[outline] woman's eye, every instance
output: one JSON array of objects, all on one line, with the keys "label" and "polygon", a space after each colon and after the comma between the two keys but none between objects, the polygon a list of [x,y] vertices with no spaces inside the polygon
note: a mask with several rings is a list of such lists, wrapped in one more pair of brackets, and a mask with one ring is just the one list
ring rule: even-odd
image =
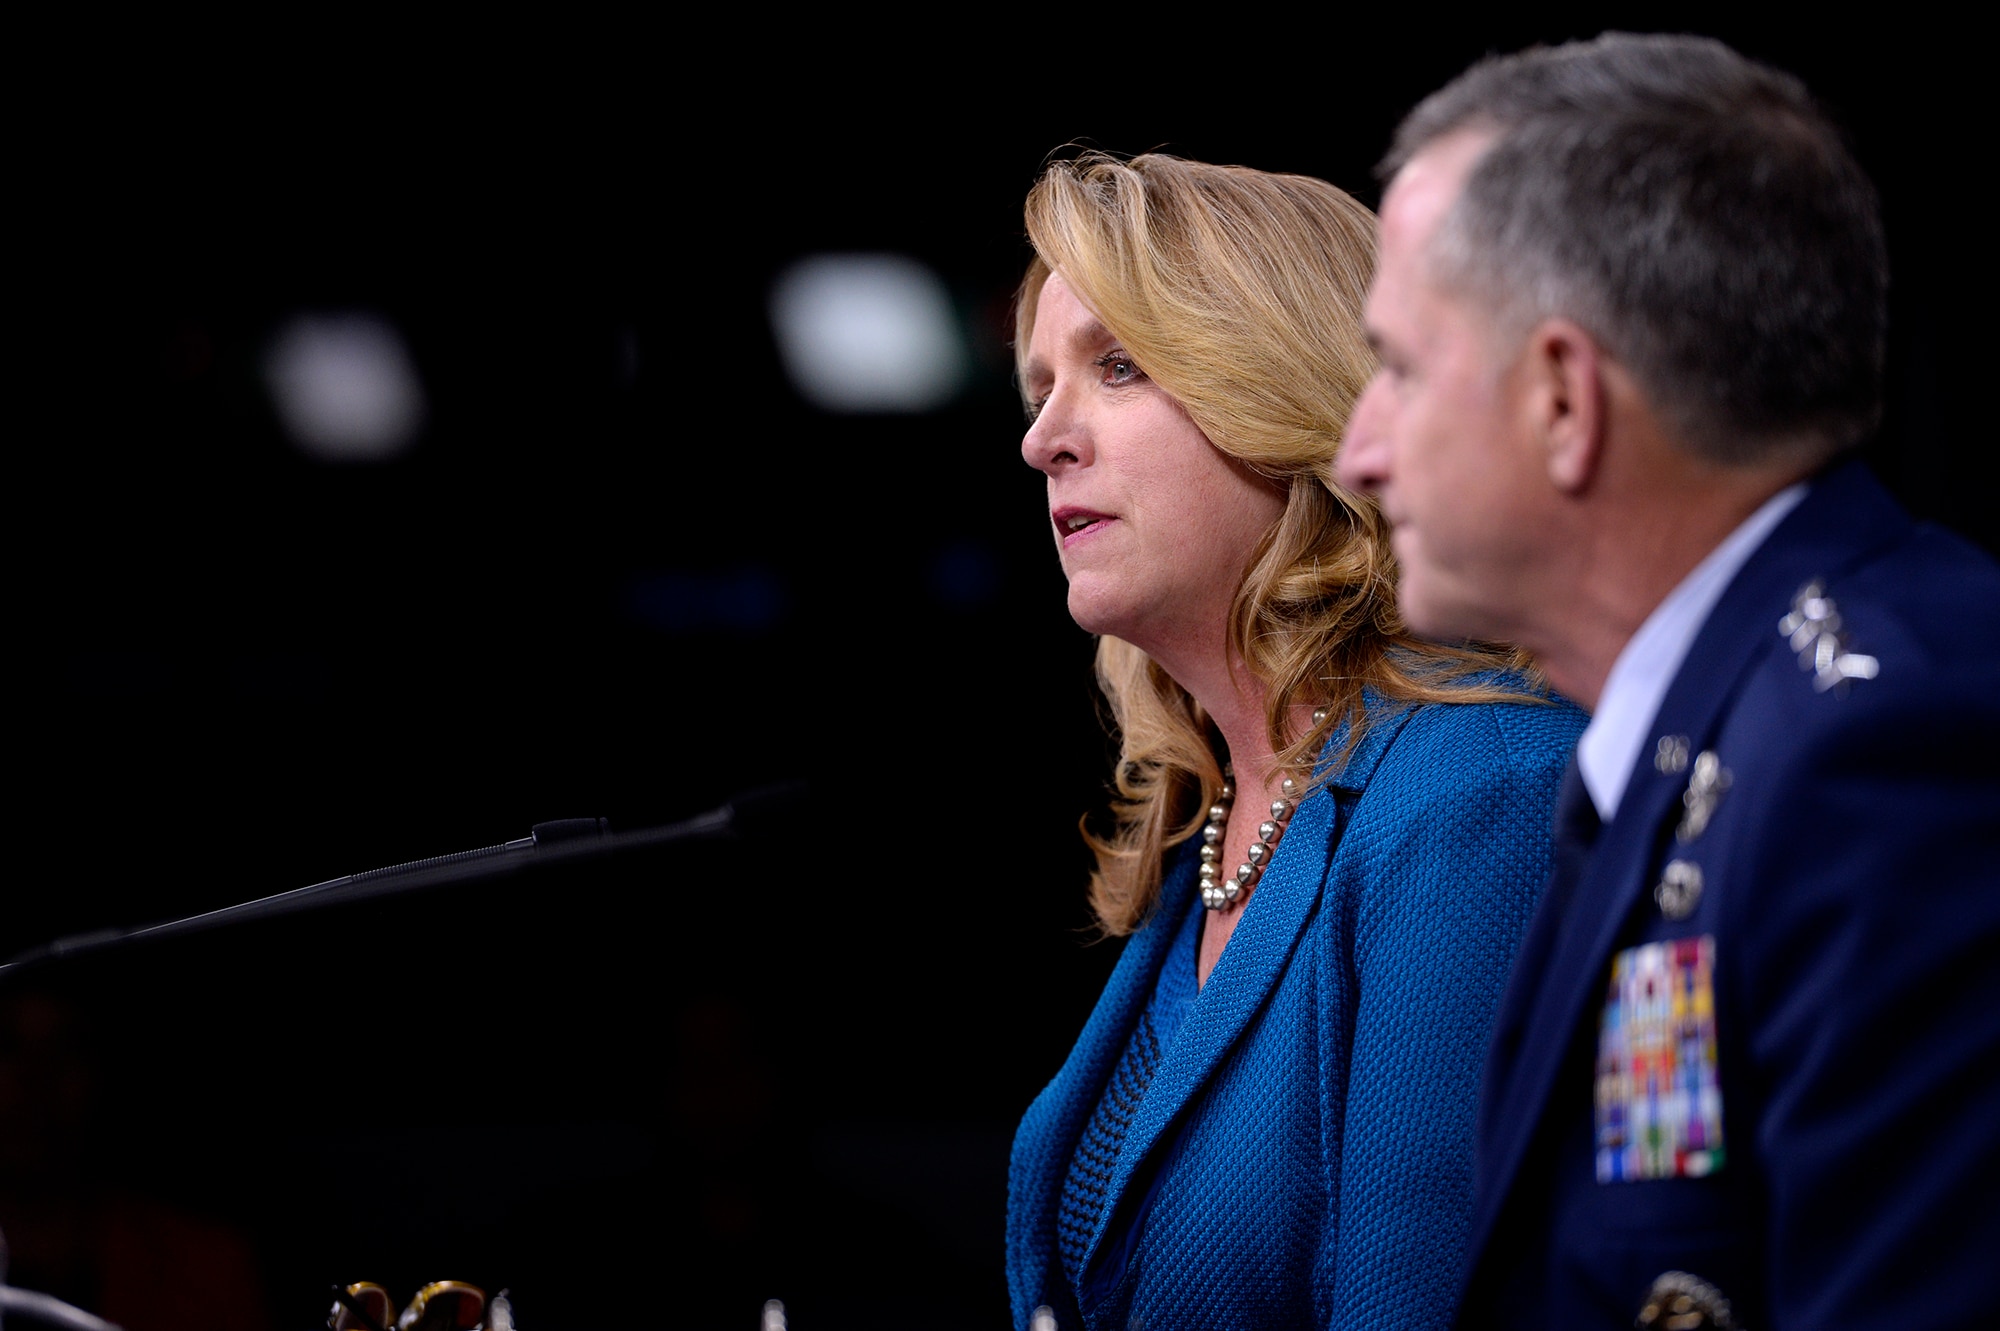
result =
[{"label": "woman's eye", "polygon": [[1134,381],[1144,376],[1139,369],[1129,358],[1120,353],[1111,353],[1096,360],[1095,365],[1103,371],[1104,382],[1115,385]]}]

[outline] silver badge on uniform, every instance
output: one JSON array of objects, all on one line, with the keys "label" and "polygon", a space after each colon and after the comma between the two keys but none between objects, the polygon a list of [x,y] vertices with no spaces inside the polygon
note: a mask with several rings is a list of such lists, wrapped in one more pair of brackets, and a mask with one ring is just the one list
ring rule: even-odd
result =
[{"label": "silver badge on uniform", "polygon": [[1699,902],[1703,886],[1703,877],[1699,866],[1690,861],[1676,859],[1668,863],[1654,892],[1656,902],[1665,918],[1672,921],[1683,921],[1692,914]]},{"label": "silver badge on uniform", "polygon": [[1732,784],[1731,772],[1721,765],[1714,750],[1704,750],[1695,758],[1688,785],[1682,797],[1685,812],[1675,832],[1676,842],[1687,844],[1699,838],[1704,832],[1722,798]]},{"label": "silver badge on uniform", "polygon": [[1639,1331],[1736,1331],[1730,1301],[1710,1282],[1682,1271],[1667,1271],[1656,1279],[1634,1324]]},{"label": "silver badge on uniform", "polygon": [[1843,624],[1834,599],[1826,594],[1823,582],[1817,577],[1803,586],[1793,599],[1791,611],[1779,622],[1778,630],[1798,656],[1800,668],[1813,673],[1815,692],[1843,692],[1849,680],[1875,678],[1879,672],[1879,661],[1872,656],[1848,651],[1841,630]]}]

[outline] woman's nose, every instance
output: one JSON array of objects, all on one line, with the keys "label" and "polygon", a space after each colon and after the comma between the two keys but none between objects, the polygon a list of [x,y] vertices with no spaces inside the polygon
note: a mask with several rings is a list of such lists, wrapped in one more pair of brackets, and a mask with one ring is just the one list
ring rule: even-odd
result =
[{"label": "woman's nose", "polygon": [[1050,475],[1067,466],[1079,464],[1088,459],[1087,433],[1057,397],[1053,396],[1045,402],[1023,437],[1021,449],[1024,462],[1037,470]]}]

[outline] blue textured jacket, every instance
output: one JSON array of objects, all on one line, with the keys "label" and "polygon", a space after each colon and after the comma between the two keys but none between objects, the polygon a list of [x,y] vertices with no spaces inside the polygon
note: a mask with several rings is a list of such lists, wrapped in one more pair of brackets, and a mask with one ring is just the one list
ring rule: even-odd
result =
[{"label": "blue textured jacket", "polygon": [[[1832,468],[1744,565],[1711,612],[1663,700],[1622,800],[1565,901],[1551,897],[1536,916],[1498,1023],[1478,1135],[1479,1190],[1464,1327],[1630,1328],[1658,1281],[1697,1278],[1731,1306],[1735,1325],[1759,1328],[1959,1328],[1990,1324],[2000,1239],[2000,662],[2000,567],[1954,538],[1911,522],[1858,462]],[[1597,1181],[1598,1053],[1615,955],[1705,942],[1713,960],[1708,1044],[1717,1070],[1722,1162],[1696,1175],[1657,1170]],[[1687,818],[1702,753],[1728,774],[1698,827]],[[1833,666],[1853,654],[1873,664],[1843,684]],[[1657,891],[1674,865],[1679,895]]]},{"label": "blue textured jacket", "polygon": [[1473,1110],[1490,1025],[1519,939],[1548,872],[1551,807],[1584,717],[1565,703],[1379,708],[1345,767],[1302,803],[1218,963],[1167,1050],[1127,1133],[1086,1265],[1081,1309],[1062,1270],[1054,1236],[1062,1186],[1079,1138],[1146,1002],[1196,886],[1192,845],[1173,864],[1153,920],[1129,939],[1108,986],[1061,1072],[1029,1109],[1013,1144],[1006,1262],[1015,1324],[1024,1328],[1035,1305],[1050,1304],[1064,1329],[1143,1326],[1151,1330],[1326,1326],[1414,1331],[1447,1325],[1469,1223]]}]

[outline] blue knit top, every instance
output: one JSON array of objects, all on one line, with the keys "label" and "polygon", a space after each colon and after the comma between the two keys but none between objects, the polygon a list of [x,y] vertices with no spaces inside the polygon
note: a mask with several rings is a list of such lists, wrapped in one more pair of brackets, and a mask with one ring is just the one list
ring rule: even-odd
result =
[{"label": "blue knit top", "polygon": [[1166,1050],[1170,1046],[1198,992],[1198,955],[1205,911],[1190,901],[1148,1001],[1076,1150],[1065,1182],[1058,1217],[1058,1242],[1066,1275],[1074,1288],[1079,1279],[1091,1237],[1098,1227],[1123,1140]]},{"label": "blue knit top", "polygon": [[[1195,857],[1187,846],[1168,868],[1155,917],[1127,941],[1110,981],[1064,1066],[1023,1118],[1010,1169],[1006,1268],[1016,1326],[1047,1303],[1064,1331],[1145,1326],[1150,1331],[1309,1326],[1414,1331],[1447,1326],[1470,1222],[1472,1117],[1487,1035],[1516,947],[1548,869],[1552,803],[1584,717],[1573,706],[1528,702],[1371,708],[1369,728],[1345,764],[1302,802],[1220,959],[1172,1037],[1160,1039],[1156,994],[1195,904]],[[1149,1009],[1158,1059],[1142,1092],[1126,1095],[1116,1150],[1082,1149]],[[1102,1176],[1081,1187],[1084,1160]]]}]

